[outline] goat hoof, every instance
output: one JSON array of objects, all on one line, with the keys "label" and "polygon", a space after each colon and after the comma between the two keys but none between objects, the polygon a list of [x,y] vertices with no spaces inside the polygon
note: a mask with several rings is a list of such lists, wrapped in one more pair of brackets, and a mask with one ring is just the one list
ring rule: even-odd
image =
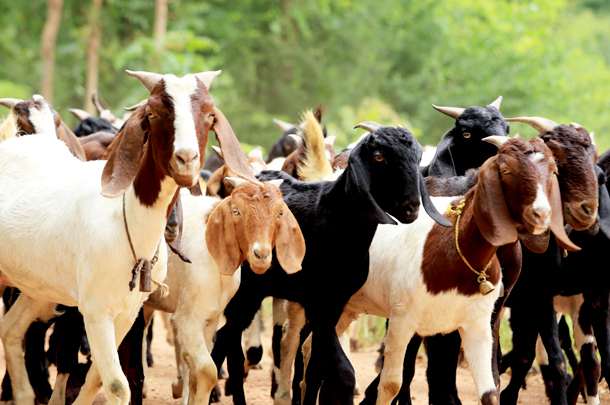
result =
[{"label": "goat hoof", "polygon": [[172,383],[172,394],[174,399],[177,399],[182,397],[183,387],[183,381],[182,377],[180,377]]}]

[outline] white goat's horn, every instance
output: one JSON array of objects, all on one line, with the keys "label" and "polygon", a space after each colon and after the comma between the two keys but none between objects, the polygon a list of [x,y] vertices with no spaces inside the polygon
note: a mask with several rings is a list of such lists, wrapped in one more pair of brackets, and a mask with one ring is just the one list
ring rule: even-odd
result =
[{"label": "white goat's horn", "polygon": [[257,147],[251,150],[247,157],[251,158],[253,157],[263,159],[263,155],[262,151],[261,146],[257,146]]},{"label": "white goat's horn", "polygon": [[432,104],[433,108],[434,108],[438,111],[441,112],[450,117],[456,119],[463,113],[465,109],[464,108],[452,107],[442,107]]},{"label": "white goat's horn", "polygon": [[575,122],[571,122],[570,124],[570,128],[571,127],[577,130],[581,129],[582,127],[581,125]]},{"label": "white goat's horn", "polygon": [[595,136],[594,131],[591,131],[589,134],[589,135],[591,139],[591,143],[596,146],[595,140]]},{"label": "white goat's horn", "polygon": [[285,132],[295,127],[296,127],[296,125],[290,124],[281,120],[277,119],[278,118],[273,118],[273,122],[279,127],[282,132]]},{"label": "white goat's horn", "polygon": [[23,102],[23,100],[14,98],[1,98],[0,101],[0,105],[4,106],[10,109],[11,109],[17,104],[21,102]]},{"label": "white goat's horn", "polygon": [[397,124],[397,128],[404,128],[401,124]]},{"label": "white goat's horn", "polygon": [[212,149],[218,156],[224,160],[223,153],[222,155],[222,151],[219,146],[212,145]]},{"label": "white goat's horn", "polygon": [[291,134],[287,136],[290,138],[296,143],[297,147],[301,146],[303,143],[303,138],[300,136],[295,134]]},{"label": "white goat's horn", "polygon": [[137,79],[146,87],[150,93],[154,87],[163,77],[163,75],[156,73],[141,71],[135,71],[125,70],[128,75]]},{"label": "white goat's horn", "polygon": [[209,90],[212,83],[216,76],[217,77],[223,71],[219,70],[216,70],[218,71],[208,71],[195,74],[195,76],[201,80],[205,85],[208,90]]},{"label": "white goat's horn", "polygon": [[101,115],[104,110],[104,109],[99,102],[98,95],[96,90],[95,89],[92,93],[92,101],[94,105],[98,111],[99,114]]},{"label": "white goat's horn", "polygon": [[233,187],[236,187],[241,184],[248,181],[249,180],[241,179],[243,178],[229,177],[225,177],[225,180],[229,182]]},{"label": "white goat's horn", "polygon": [[520,138],[520,134],[518,133],[516,133],[513,138]]},{"label": "white goat's horn", "polygon": [[499,110],[500,110],[501,103],[503,98],[502,96],[499,96],[497,99],[490,104],[492,106]]},{"label": "white goat's horn", "polygon": [[33,100],[36,101],[43,101],[45,100],[43,96],[38,94],[34,94],[33,96]]},{"label": "white goat's horn", "polygon": [[68,111],[72,113],[75,117],[81,121],[85,120],[87,118],[91,117],[91,114],[83,110],[74,108],[69,108]]},{"label": "white goat's horn", "polygon": [[515,118],[505,118],[505,122],[521,122],[529,125],[536,129],[539,133],[544,134],[549,131],[553,130],[557,125],[560,125],[555,122],[549,119],[541,117],[517,117]]},{"label": "white goat's horn", "polygon": [[329,136],[324,139],[324,144],[327,145],[334,146],[334,142],[336,138],[336,136]]},{"label": "white goat's horn", "polygon": [[362,122],[358,124],[354,127],[354,129],[359,128],[364,129],[369,132],[373,132],[379,128],[380,128],[384,127],[380,124],[375,122],[369,121],[365,122]]},{"label": "white goat's horn", "polygon": [[510,139],[509,137],[505,136],[492,135],[484,138],[483,137],[482,141],[488,142],[498,147],[499,149],[499,147]]},{"label": "white goat's horn", "polygon": [[124,109],[128,111],[134,111],[143,105],[144,105],[147,103],[148,99],[145,99],[134,105],[129,107],[125,107]]}]

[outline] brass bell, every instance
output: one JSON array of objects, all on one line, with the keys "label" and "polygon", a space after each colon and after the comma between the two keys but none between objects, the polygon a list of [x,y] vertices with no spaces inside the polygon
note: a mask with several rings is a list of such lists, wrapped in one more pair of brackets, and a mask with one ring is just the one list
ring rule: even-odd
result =
[{"label": "brass bell", "polygon": [[492,292],[495,288],[493,284],[491,282],[487,281],[485,277],[481,276],[480,276],[477,281],[479,282],[479,288],[482,295],[486,295]]}]

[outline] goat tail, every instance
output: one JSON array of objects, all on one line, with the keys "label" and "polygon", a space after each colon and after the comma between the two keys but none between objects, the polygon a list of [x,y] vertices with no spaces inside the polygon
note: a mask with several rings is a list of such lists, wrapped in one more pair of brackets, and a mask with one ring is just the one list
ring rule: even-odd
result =
[{"label": "goat tail", "polygon": [[0,123],[0,143],[17,136],[18,129],[17,120],[15,113],[11,110],[8,116],[3,119]]},{"label": "goat tail", "polygon": [[307,110],[303,115],[304,128],[302,132],[305,149],[305,155],[301,163],[297,169],[298,174],[301,179],[305,181],[311,181],[328,180],[332,179],[333,171],[326,154],[323,131],[320,124],[311,110]]}]

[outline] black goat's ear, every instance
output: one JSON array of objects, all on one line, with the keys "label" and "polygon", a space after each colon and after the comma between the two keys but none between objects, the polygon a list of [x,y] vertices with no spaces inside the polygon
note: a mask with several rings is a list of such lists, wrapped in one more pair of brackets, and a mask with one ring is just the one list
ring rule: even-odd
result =
[{"label": "black goat's ear", "polygon": [[418,171],[420,193],[423,206],[429,216],[436,222],[441,226],[450,227],[452,226],[452,223],[440,213],[439,213],[434,205],[431,200],[422,174]]},{"label": "black goat's ear", "polygon": [[455,166],[450,149],[450,147],[454,145],[454,137],[450,134],[445,134],[438,145],[436,152],[430,163],[428,171],[428,175],[441,178],[456,176]]},{"label": "black goat's ear", "polygon": [[397,224],[376,202],[370,191],[371,172],[367,164],[361,160],[357,153],[352,153],[346,171],[347,176],[345,190],[347,196],[351,198],[354,204],[359,206],[361,214],[365,219],[383,224],[390,224],[395,225]]},{"label": "black goat's ear", "polygon": [[598,214],[600,221],[600,229],[607,238],[610,239],[610,195],[607,188],[607,184],[602,184],[599,190],[599,197]]}]

